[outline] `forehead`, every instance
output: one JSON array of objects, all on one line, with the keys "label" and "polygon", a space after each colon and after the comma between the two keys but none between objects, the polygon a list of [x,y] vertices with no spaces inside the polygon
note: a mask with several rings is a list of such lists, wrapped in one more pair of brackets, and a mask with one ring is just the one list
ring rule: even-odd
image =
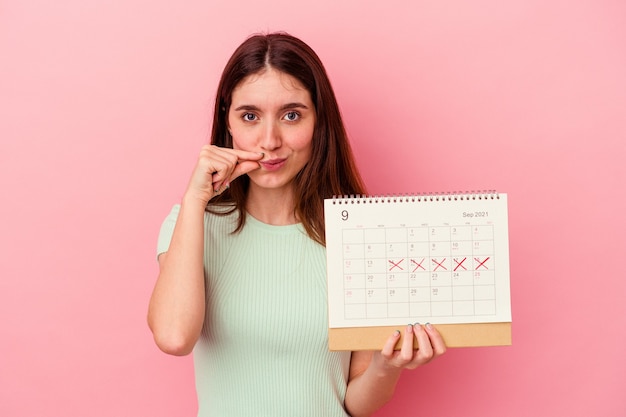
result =
[{"label": "forehead", "polygon": [[302,100],[306,98],[310,100],[310,95],[308,91],[299,80],[289,74],[270,68],[261,72],[249,75],[237,84],[232,93],[232,101],[247,100],[277,99],[293,97]]}]

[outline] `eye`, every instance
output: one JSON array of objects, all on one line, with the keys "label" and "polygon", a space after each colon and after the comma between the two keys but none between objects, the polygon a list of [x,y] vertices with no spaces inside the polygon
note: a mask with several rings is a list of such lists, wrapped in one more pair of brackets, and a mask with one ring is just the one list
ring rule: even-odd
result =
[{"label": "eye", "polygon": [[297,120],[300,118],[300,114],[298,112],[294,111],[290,111],[285,114],[284,118],[288,121],[292,122]]},{"label": "eye", "polygon": [[246,121],[251,122],[256,120],[257,118],[257,116],[255,114],[246,112],[242,116],[243,120]]}]

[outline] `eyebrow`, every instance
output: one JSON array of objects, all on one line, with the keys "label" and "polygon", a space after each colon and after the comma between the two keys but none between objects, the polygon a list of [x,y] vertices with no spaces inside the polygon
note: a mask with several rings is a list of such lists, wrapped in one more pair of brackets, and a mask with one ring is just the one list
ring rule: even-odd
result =
[{"label": "eyebrow", "polygon": [[[305,109],[309,109],[307,108],[309,107],[302,103],[298,102],[291,102],[293,103],[288,103],[281,106],[279,110],[283,111],[284,110],[300,108]],[[252,111],[256,111],[260,110],[257,106],[253,105],[248,105],[244,104],[234,109],[236,111],[245,111],[243,110]]]}]

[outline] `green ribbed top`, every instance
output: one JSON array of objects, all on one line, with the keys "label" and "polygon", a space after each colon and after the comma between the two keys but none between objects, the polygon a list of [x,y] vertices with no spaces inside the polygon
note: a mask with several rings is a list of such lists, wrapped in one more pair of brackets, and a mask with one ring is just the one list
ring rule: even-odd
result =
[{"label": "green ribbed top", "polygon": [[[236,225],[237,213],[222,217],[207,212],[205,216],[205,278],[207,293],[207,310],[203,332],[193,352],[200,417],[289,416],[347,416],[343,407],[351,353],[328,351],[327,336],[326,259],[325,248],[308,237],[302,225],[273,226],[261,222],[248,215],[243,230],[237,234],[230,234]],[[167,251],[180,206],[176,205],[163,223],[158,243],[158,254]]]}]

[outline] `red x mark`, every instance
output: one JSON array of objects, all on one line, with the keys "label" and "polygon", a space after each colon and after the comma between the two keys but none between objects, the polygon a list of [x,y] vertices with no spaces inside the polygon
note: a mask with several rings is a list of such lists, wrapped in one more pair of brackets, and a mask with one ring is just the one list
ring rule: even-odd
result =
[{"label": "red x mark", "polygon": [[395,268],[397,267],[398,268],[401,270],[403,270],[403,269],[400,265],[403,261],[405,259],[402,259],[396,263],[391,260],[389,260],[389,263],[393,266],[390,266],[389,271],[391,271]]},{"label": "red x mark", "polygon": [[490,258],[489,256],[482,261],[478,258],[474,258],[477,263],[478,261],[478,265],[476,266],[476,270],[478,270],[481,266],[485,268],[485,269],[489,269],[488,268],[485,264]]},{"label": "red x mark", "polygon": [[413,272],[417,271],[418,268],[421,268],[422,270],[426,270],[425,269],[422,265],[425,259],[423,257],[422,260],[418,263],[416,260],[412,259],[411,258],[411,263],[415,265],[415,268],[411,271]]},{"label": "red x mark", "polygon": [[463,270],[467,270],[463,265],[467,258],[464,258],[460,261],[459,261],[455,258],[454,257],[454,261],[456,264],[455,268],[454,266],[454,271],[457,271],[458,268],[462,268]]},{"label": "red x mark", "polygon": [[436,265],[433,270],[434,271],[435,271],[440,267],[444,269],[444,270],[448,270],[447,269],[443,264],[445,262],[446,258],[444,258],[441,262],[437,262],[437,260],[433,258],[432,260]]}]

